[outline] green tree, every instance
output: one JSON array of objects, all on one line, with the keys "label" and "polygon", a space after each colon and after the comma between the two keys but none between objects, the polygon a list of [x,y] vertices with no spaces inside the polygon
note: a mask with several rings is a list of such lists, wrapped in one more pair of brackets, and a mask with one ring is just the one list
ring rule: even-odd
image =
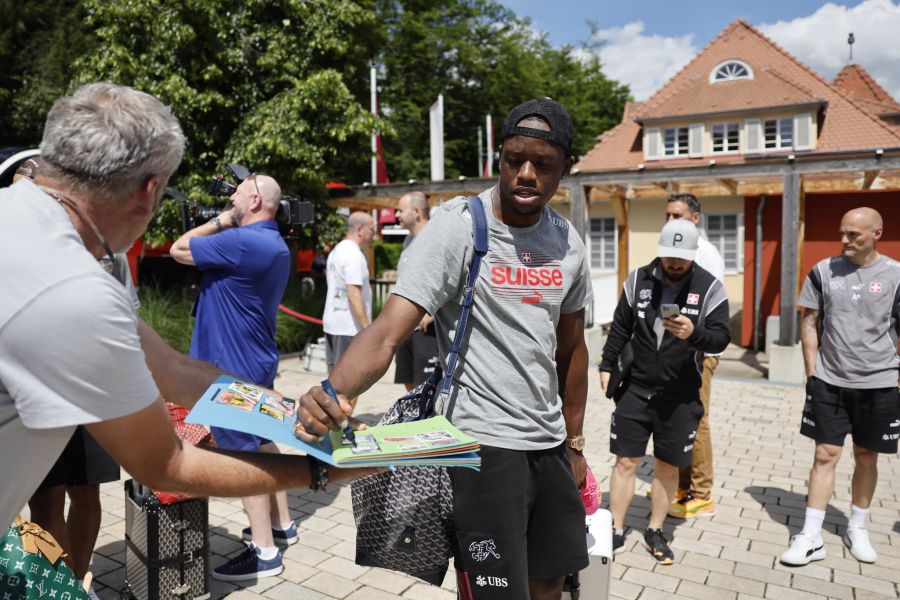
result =
[{"label": "green tree", "polygon": [[[185,131],[189,145],[176,183],[194,199],[203,199],[209,176],[223,170],[224,162],[236,162],[277,177],[286,193],[321,199],[327,180],[346,177],[368,161],[368,135],[380,124],[357,99],[368,77],[368,62],[378,38],[373,3],[347,0],[246,0],[240,4],[224,0],[185,0],[177,3],[154,0],[125,0],[113,3],[102,0],[84,0],[87,26],[95,32],[101,44],[75,62],[75,83],[105,79],[139,88],[171,104]],[[178,234],[172,205],[165,207],[148,238],[157,243]],[[317,213],[327,212],[321,204]]]},{"label": "green tree", "polygon": [[0,113],[0,145],[35,147],[40,141],[46,114],[55,99],[65,93],[69,87],[71,66],[78,57],[95,46],[96,39],[83,23],[84,13],[82,4],[75,0],[35,0],[26,4],[12,0],[0,0],[0,64],[5,65],[0,71],[0,106],[5,107]]},{"label": "green tree", "polygon": [[627,87],[606,78],[593,48],[552,47],[544,35],[532,30],[529,20],[517,18],[512,11],[491,0],[379,0],[379,11],[384,29],[384,41],[379,58],[382,67],[381,100],[385,117],[397,135],[384,137],[385,156],[391,178],[398,180],[428,178],[430,172],[428,108],[440,92],[444,94],[445,176],[478,175],[477,129],[489,112],[494,117],[494,136],[499,134],[502,119],[511,108],[528,98],[549,96],[561,102],[571,113],[576,133],[575,152],[580,155],[593,146],[595,137],[619,121],[629,93]]}]

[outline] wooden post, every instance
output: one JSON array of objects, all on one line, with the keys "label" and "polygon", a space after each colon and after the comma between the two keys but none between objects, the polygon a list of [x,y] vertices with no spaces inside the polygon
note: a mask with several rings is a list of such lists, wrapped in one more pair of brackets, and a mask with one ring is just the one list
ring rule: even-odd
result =
[{"label": "wooden post", "polygon": [[584,186],[575,183],[570,189],[570,220],[574,226],[576,231],[584,242],[586,239],[586,234],[587,230],[586,223],[587,208],[586,203],[586,196]]},{"label": "wooden post", "polygon": [[617,245],[617,273],[618,289],[622,289],[629,272],[629,254],[628,250],[629,246],[629,201],[625,193],[613,193],[610,198],[613,209],[617,227],[618,240]]},{"label": "wooden post", "polygon": [[780,306],[780,326],[779,345],[786,346],[792,346],[796,343],[797,326],[796,303],[796,290],[798,274],[798,252],[799,244],[798,235],[799,221],[800,175],[795,172],[784,174],[782,206],[781,265]]}]

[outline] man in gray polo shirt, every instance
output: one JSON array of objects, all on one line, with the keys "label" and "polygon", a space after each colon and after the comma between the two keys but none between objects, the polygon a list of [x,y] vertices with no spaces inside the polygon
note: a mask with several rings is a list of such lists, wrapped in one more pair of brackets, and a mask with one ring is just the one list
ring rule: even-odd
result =
[{"label": "man in gray polo shirt", "polygon": [[804,310],[801,325],[801,341],[808,380],[800,433],[815,440],[815,457],[809,480],[808,500],[803,531],[792,538],[790,548],[781,555],[782,563],[800,566],[826,557],[821,531],[826,509],[834,488],[835,471],[846,435],[852,433],[855,466],[852,482],[851,512],[844,541],[857,561],[869,563],[876,562],[877,553],[869,541],[865,523],[876,485],[878,453],[896,453],[900,434],[900,398],[898,394],[898,334],[900,330],[900,263],[878,253],[875,247],[883,232],[882,217],[872,208],[858,208],[845,213],[839,229],[844,254],[820,261],[807,276],[798,303]]}]

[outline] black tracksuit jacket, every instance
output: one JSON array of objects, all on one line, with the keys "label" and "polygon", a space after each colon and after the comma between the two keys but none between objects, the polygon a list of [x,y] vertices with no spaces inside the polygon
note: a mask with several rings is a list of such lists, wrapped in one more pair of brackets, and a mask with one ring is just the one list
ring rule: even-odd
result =
[{"label": "black tracksuit jacket", "polygon": [[631,384],[639,386],[648,391],[669,393],[690,392],[695,393],[700,388],[704,353],[716,354],[724,351],[730,341],[729,311],[727,298],[722,283],[707,271],[694,264],[675,300],[684,316],[690,318],[694,325],[694,333],[686,340],[681,340],[663,329],[663,338],[659,345],[653,325],[659,314],[662,292],[662,267],[658,258],[648,265],[630,273],[614,314],[614,320],[602,354],[601,371],[612,371],[625,344],[631,339],[634,352],[634,360],[631,373]]}]

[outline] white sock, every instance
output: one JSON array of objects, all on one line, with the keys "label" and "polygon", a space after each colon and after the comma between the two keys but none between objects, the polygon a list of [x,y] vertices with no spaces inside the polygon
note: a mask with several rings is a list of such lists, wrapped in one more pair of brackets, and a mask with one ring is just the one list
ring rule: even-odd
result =
[{"label": "white sock", "polygon": [[851,505],[851,515],[848,522],[848,529],[858,528],[863,529],[865,528],[865,523],[870,509],[864,509],[854,505]]},{"label": "white sock", "polygon": [[[278,528],[282,531],[286,531],[296,524],[295,523],[292,519],[286,523],[279,526]],[[274,526],[273,529],[277,529]]]},{"label": "white sock", "polygon": [[278,549],[276,546],[268,547],[262,547],[256,546],[258,552],[258,556],[263,560],[271,560],[275,558],[278,554]]},{"label": "white sock", "polygon": [[616,535],[624,535],[624,528],[617,528],[614,530]]},{"label": "white sock", "polygon": [[821,540],[821,531],[826,513],[825,511],[807,507],[805,513],[805,519],[802,533],[817,541]]}]

